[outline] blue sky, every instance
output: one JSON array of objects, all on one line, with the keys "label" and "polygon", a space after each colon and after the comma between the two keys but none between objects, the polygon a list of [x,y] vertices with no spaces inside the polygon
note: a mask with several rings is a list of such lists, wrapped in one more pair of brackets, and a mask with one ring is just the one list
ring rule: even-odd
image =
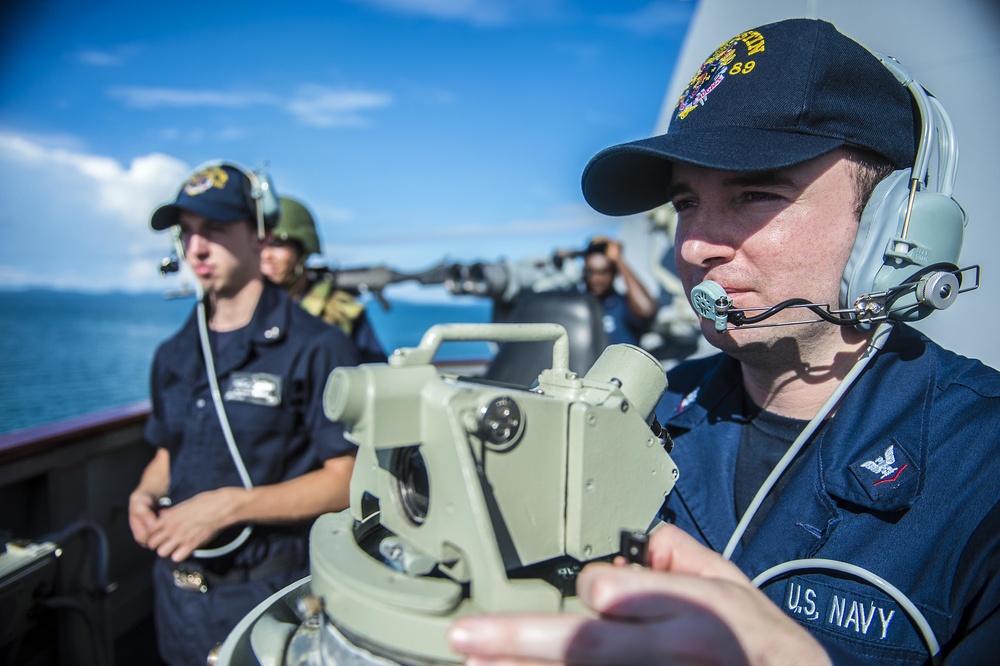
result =
[{"label": "blue sky", "polygon": [[192,166],[219,157],[253,167],[267,162],[277,190],[303,199],[318,217],[327,264],[346,266],[380,263],[411,271],[443,260],[516,259],[576,246],[595,233],[617,233],[619,222],[590,211],[580,193],[579,178],[586,161],[601,148],[652,133],[695,1],[691,0],[594,1],[584,0],[337,0],[299,3],[219,2],[192,4],[46,0],[0,8],[0,225],[6,241],[0,247],[0,288],[36,285],[88,289],[163,289],[156,268],[170,242],[147,228],[150,211],[171,196]]}]

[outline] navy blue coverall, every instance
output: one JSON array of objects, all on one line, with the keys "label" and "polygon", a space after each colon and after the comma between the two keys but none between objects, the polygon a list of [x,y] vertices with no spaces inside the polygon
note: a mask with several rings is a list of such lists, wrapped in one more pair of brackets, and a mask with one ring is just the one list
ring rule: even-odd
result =
[{"label": "navy blue coverall", "polygon": [[[736,548],[732,560],[751,578],[780,563],[799,558],[825,558],[860,565],[900,589],[924,615],[940,644],[944,663],[980,664],[996,660],[1000,637],[1000,372],[946,350],[901,323],[845,396],[838,409],[785,473],[789,478],[748,542]],[[672,456],[680,471],[680,479],[664,505],[662,516],[721,553],[737,525],[734,503],[734,477],[743,421],[743,386],[738,362],[721,354],[681,364],[668,373],[669,387],[655,414],[675,440]],[[847,575],[811,569],[776,579],[761,588],[777,605],[827,646],[835,662],[919,664],[929,662],[924,640],[900,605],[873,585]]]}]

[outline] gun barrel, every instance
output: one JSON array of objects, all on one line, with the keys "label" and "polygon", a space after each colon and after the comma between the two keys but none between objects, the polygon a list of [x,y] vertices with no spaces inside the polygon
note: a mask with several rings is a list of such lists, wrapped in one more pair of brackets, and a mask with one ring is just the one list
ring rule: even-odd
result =
[{"label": "gun barrel", "polygon": [[382,291],[387,285],[413,280],[425,285],[445,283],[448,278],[450,266],[444,264],[440,264],[426,270],[414,273],[405,273],[383,266],[374,266],[354,268],[334,269],[328,269],[337,288],[351,293],[358,294],[368,291],[377,293]]}]

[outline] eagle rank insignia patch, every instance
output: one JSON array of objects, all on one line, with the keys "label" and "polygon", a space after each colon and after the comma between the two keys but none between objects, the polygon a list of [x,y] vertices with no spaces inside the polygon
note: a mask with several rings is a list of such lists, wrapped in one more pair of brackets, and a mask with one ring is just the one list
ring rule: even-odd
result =
[{"label": "eagle rank insignia patch", "polygon": [[[865,490],[873,502],[877,504],[885,503],[891,505],[896,504],[888,498],[901,492],[911,495],[919,475],[913,461],[898,442],[893,440],[887,444],[875,445],[868,450],[861,460],[851,465],[850,469],[856,479]],[[891,506],[886,506],[885,509],[893,510]]]}]

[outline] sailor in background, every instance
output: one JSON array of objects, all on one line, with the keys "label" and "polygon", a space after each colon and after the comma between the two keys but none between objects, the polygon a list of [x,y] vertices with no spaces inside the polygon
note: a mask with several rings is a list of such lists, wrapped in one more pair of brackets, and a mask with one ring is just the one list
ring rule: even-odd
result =
[{"label": "sailor in background", "polygon": [[[603,323],[609,344],[624,343],[638,345],[642,335],[648,331],[658,309],[658,304],[633,272],[624,258],[620,241],[605,237],[594,237],[584,251],[584,288],[599,301],[604,312]],[[619,293],[615,287],[615,281],[620,276],[625,286],[625,294]]]},{"label": "sailor in background", "polygon": [[311,255],[322,253],[314,218],[304,204],[290,197],[281,197],[281,218],[261,254],[261,266],[264,276],[286,289],[287,293],[307,311],[329,323],[340,327],[354,341],[363,363],[387,361],[387,357],[374,332],[363,305],[347,292],[337,289],[335,274],[329,271],[307,267],[306,262]]},{"label": "sailor in background", "polygon": [[277,286],[264,279],[260,270],[261,247],[278,214],[272,188],[262,188],[258,175],[226,162],[200,168],[182,187],[174,202],[156,209],[150,223],[154,230],[174,229],[205,296],[181,330],[157,349],[151,375],[151,413],[143,435],[156,451],[129,500],[129,520],[135,541],[160,556],[154,564],[155,620],[160,654],[167,663],[179,666],[203,664],[212,648],[223,641],[238,621],[269,595],[308,574],[308,530],[315,516],[347,507],[356,448],[344,438],[342,426],[325,418],[321,400],[326,379],[335,367],[358,364],[358,354],[346,334],[303,311]]},{"label": "sailor in background", "polygon": [[[666,524],[650,537],[646,568],[600,564],[588,566],[577,580],[578,595],[598,614],[464,618],[451,627],[450,644],[477,665],[528,663],[646,664],[996,663],[1000,637],[1000,372],[942,348],[907,324],[958,295],[957,264],[966,215],[951,197],[955,165],[950,123],[942,108],[898,64],[870,52],[822,20],[792,19],[747,30],[718,48],[689,82],[665,134],[606,149],[592,159],[583,173],[584,196],[595,209],[610,215],[630,215],[671,202],[679,215],[675,248],[676,265],[688,294],[712,282],[722,293],[708,300],[702,332],[722,353],[676,365],[655,415],[672,437],[680,478],[661,511]],[[819,323],[739,328],[727,313],[730,307],[781,325],[811,319]],[[820,305],[813,310],[775,307],[797,298]],[[890,318],[866,325],[861,315],[885,313]],[[922,289],[930,276],[947,288]],[[900,306],[919,297],[920,308]]]}]

